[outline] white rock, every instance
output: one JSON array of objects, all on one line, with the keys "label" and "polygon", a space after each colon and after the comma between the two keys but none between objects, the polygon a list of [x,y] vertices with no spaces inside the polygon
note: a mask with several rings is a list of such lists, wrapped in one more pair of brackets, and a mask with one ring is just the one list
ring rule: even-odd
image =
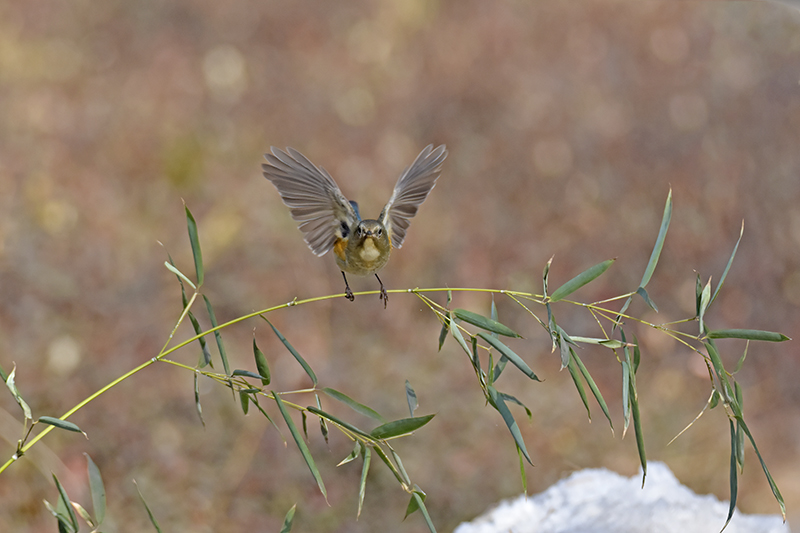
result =
[{"label": "white rock", "polygon": [[[590,469],[579,471],[552,486],[543,493],[527,498],[523,495],[516,499],[500,503],[496,508],[469,523],[464,523],[457,527],[454,533],[716,533],[721,530],[727,517],[729,503],[717,500],[713,495],[699,496],[680,483],[664,463],[649,462],[645,487],[641,487],[641,473],[628,479],[606,469]],[[724,533],[789,533],[789,529],[779,515],[744,515],[736,511]]]}]

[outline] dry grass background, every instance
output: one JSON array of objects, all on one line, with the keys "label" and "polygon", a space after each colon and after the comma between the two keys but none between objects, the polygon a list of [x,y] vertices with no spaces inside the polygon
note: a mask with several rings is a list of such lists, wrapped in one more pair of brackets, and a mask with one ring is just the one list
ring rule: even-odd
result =
[{"label": "dry grass background", "polygon": [[[747,228],[733,269],[709,320],[714,327],[773,328],[797,339],[800,319],[800,14],[783,6],[758,2],[592,1],[503,2],[394,0],[345,2],[36,1],[0,3],[0,365],[17,365],[17,382],[36,414],[58,415],[109,381],[158,352],[180,311],[179,288],[163,266],[164,244],[185,271],[192,270],[181,197],[198,219],[207,266],[206,289],[221,321],[292,299],[341,292],[341,277],[331,258],[314,259],[258,165],[269,146],[294,146],[330,171],[367,217],[377,215],[402,168],[428,143],[447,143],[450,153],[442,178],[382,276],[388,288],[479,286],[538,291],[544,262],[553,255],[553,287],[606,257],[619,258],[611,271],[579,296],[589,300],[634,289],[649,256],[670,185],[676,198],[672,226],[650,293],[662,310],[656,317],[638,303],[633,310],[656,322],[692,315],[695,270],[719,279],[744,218]],[[299,501],[296,532],[420,531],[419,517],[400,522],[407,499],[378,464],[370,476],[363,516],[355,521],[359,466],[333,467],[351,448],[336,435],[327,448],[316,435],[311,444],[329,489],[330,508],[322,500],[298,452],[256,415],[244,417],[226,389],[203,383],[204,430],[194,412],[191,373],[157,364],[100,398],[73,418],[91,439],[55,431],[0,477],[0,531],[55,531],[41,500],[57,497],[48,472],[55,471],[73,497],[88,505],[83,452],[90,453],[106,478],[111,531],[150,531],[131,479],[135,477],[166,531],[277,531],[286,509]],[[451,342],[437,355],[438,324],[414,296],[393,295],[387,312],[375,296],[330,301],[279,312],[273,320],[329,385],[395,418],[406,412],[403,384],[409,378],[420,398],[421,412],[439,414],[432,424],[397,446],[414,481],[429,493],[429,508],[441,532],[520,491],[516,453],[498,414],[486,408],[467,362]],[[638,468],[634,439],[613,438],[601,419],[588,423],[577,394],[539,328],[507,301],[498,300],[500,317],[529,338],[515,345],[547,381],[533,384],[509,377],[506,387],[533,408],[533,423],[522,428],[537,467],[527,469],[530,492],[538,492],[576,468],[605,466],[630,475]],[[640,331],[643,359],[639,380],[649,458],[665,460],[690,488],[727,498],[728,432],[719,409],[668,448],[666,444],[701,408],[709,391],[700,359],[654,332]],[[745,392],[745,413],[794,517],[800,516],[800,399],[797,347],[754,344],[739,378]],[[224,332],[234,368],[251,368],[252,327],[273,368],[278,391],[305,386],[302,372],[261,322],[253,322]],[[748,512],[778,512],[751,451],[740,486],[740,508]],[[619,366],[603,351],[583,354],[620,422]],[[0,396],[0,434],[8,457],[20,433],[18,408],[7,393]],[[565,308],[559,316],[569,332],[593,334],[588,318]],[[487,297],[458,294],[455,305],[487,312]],[[191,365],[199,354],[193,346],[177,357]],[[732,366],[742,346],[723,344]],[[375,289],[373,282],[354,280],[353,290]]]}]

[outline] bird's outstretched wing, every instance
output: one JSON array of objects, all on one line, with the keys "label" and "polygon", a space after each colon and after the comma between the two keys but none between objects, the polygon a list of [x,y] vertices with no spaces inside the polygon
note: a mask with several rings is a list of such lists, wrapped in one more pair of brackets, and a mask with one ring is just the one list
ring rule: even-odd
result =
[{"label": "bird's outstretched wing", "polygon": [[392,246],[397,249],[402,246],[410,221],[415,215],[419,207],[426,198],[434,186],[440,174],[442,164],[448,153],[444,144],[434,149],[432,144],[424,148],[412,164],[402,173],[395,186],[392,196],[382,211],[379,218],[390,233]]},{"label": "bird's outstretched wing", "polygon": [[298,151],[288,147],[286,152],[272,146],[270,154],[264,154],[268,163],[262,164],[263,174],[278,189],[283,201],[290,209],[292,217],[299,223],[299,229],[303,232],[305,241],[314,254],[321,256],[328,252],[334,245],[338,238],[346,237],[358,218],[356,213],[328,172],[322,167],[317,167]]}]

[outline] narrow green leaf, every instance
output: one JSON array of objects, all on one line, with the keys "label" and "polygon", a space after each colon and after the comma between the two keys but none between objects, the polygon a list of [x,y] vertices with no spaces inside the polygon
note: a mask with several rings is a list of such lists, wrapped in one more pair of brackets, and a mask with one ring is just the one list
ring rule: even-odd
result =
[{"label": "narrow green leaf", "polygon": [[644,287],[639,287],[636,292],[643,298],[646,303],[653,311],[658,312],[658,309],[654,301],[652,300]]},{"label": "narrow green leaf", "polygon": [[279,339],[298,362],[302,367],[312,381],[313,386],[316,386],[318,382],[315,374],[308,363],[305,360],[289,342],[277,329],[269,320],[262,316],[262,317],[270,326]]},{"label": "narrow green leaf", "polygon": [[772,476],[771,475],[763,458],[748,427],[741,416],[738,416],[737,419],[743,431],[744,431],[751,443],[761,464],[764,473],[767,479],[774,496],[780,507],[783,520],[785,523],[786,517],[786,512],[784,500]]},{"label": "narrow green leaf", "polygon": [[498,391],[498,395],[508,402],[509,401],[523,407],[526,412],[529,422],[532,421],[532,413],[530,409],[522,402],[514,396],[509,394]]},{"label": "narrow green leaf", "polygon": [[341,461],[336,465],[338,467],[353,461],[353,460],[363,454],[362,450],[363,446],[360,440],[355,440],[354,447],[350,454]]},{"label": "narrow green leaf", "polygon": [[537,381],[541,381],[535,374],[523,359],[507,346],[499,340],[483,332],[478,332],[477,335],[478,336],[496,349],[526,375],[530,378]]},{"label": "narrow green leaf", "polygon": [[[328,429],[326,420],[322,417],[319,417],[320,430],[323,437],[327,445],[328,443]],[[322,408],[320,399],[318,394],[315,391],[315,397],[317,408],[321,410]]]},{"label": "narrow green leaf", "polygon": [[703,288],[703,287],[699,272],[696,276],[696,284],[695,288],[696,296],[696,316],[699,317],[700,313]]},{"label": "narrow green leaf", "polygon": [[253,338],[253,349],[256,367],[258,374],[256,377],[260,378],[263,386],[269,385],[271,381],[271,376],[269,367],[265,356],[262,351],[258,348],[255,336]]},{"label": "narrow green leaf", "polygon": [[78,531],[79,527],[78,521],[73,507],[70,502],[70,500],[65,490],[54,473],[52,475],[55,483],[62,503],[68,516],[70,525],[74,531]]},{"label": "narrow green leaf", "polygon": [[438,343],[438,351],[441,351],[449,330],[450,324],[450,319],[448,315],[443,317],[442,327],[440,331]]},{"label": "narrow green leaf", "polygon": [[672,191],[670,187],[665,206],[661,224],[654,248],[652,252],[642,279],[640,283],[640,287],[644,288],[649,282],[653,274],[659,260],[671,219],[672,209]]},{"label": "narrow green leaf", "polygon": [[744,443],[744,436],[745,436],[740,424],[739,424],[737,420],[736,430],[737,448],[737,462],[741,471],[743,472],[745,456]]},{"label": "narrow green leaf", "polygon": [[97,527],[93,519],[87,510],[77,502],[72,502],[73,507],[79,516],[86,522],[89,527],[93,529]]},{"label": "narrow green leaf", "polygon": [[701,297],[699,319],[699,329],[701,336],[705,330],[704,324],[704,320],[705,312],[710,302],[711,294],[711,280],[710,277],[708,281],[702,290]]},{"label": "narrow green leaf", "polygon": [[3,368],[1,364],[0,366],[0,380],[1,378],[4,383],[7,380],[8,376],[4,369]]},{"label": "narrow green leaf", "polygon": [[383,416],[371,408],[354,400],[348,396],[334,389],[326,387],[322,389],[325,394],[338,401],[346,405],[357,412],[381,423],[386,423],[387,421]]},{"label": "narrow green leaf", "polygon": [[453,311],[457,318],[485,330],[509,337],[520,338],[521,336],[510,328],[492,319],[465,309],[457,309]]},{"label": "narrow green leaf", "polygon": [[621,322],[623,316],[628,308],[632,302],[632,297],[628,297],[617,315],[615,319],[613,329],[612,327],[612,332],[615,331],[618,326]]},{"label": "narrow green leaf", "polygon": [[199,240],[197,225],[193,216],[187,205],[185,208],[189,236],[196,270],[197,286],[202,286],[204,279],[204,271],[202,255]]},{"label": "narrow green leaf", "polygon": [[572,348],[570,348],[571,355],[571,359],[573,359],[590,388],[598,404],[609,422],[613,434],[613,424],[608,407],[600,391],[588,370]]},{"label": "narrow green leaf", "polygon": [[362,447],[363,462],[359,488],[357,518],[360,517],[363,505],[365,494],[367,477],[371,462],[371,451],[369,447]]},{"label": "narrow green leaf", "polygon": [[287,513],[284,520],[280,533],[290,533],[292,527],[295,514],[296,510],[296,504],[294,504]]},{"label": "narrow green leaf", "polygon": [[232,372],[231,376],[235,377],[239,376],[252,378],[255,379],[262,379],[262,376],[251,371],[241,369],[237,369]]},{"label": "narrow green leaf", "polygon": [[56,427],[62,429],[73,432],[82,433],[88,440],[88,435],[84,432],[75,424],[71,422],[63,420],[58,418],[46,416],[41,416],[38,420],[39,422]]},{"label": "narrow green leaf", "polygon": [[570,358],[570,354],[569,350],[570,348],[569,344],[566,339],[563,331],[559,325],[558,329],[559,333],[558,338],[558,345],[560,354],[561,364],[560,370],[562,370],[568,366]]},{"label": "narrow green leaf", "polygon": [[580,372],[574,359],[570,359],[569,363],[567,367],[587,412],[587,416],[591,422],[591,412],[586,393],[580,376]]},{"label": "narrow green leaf", "polygon": [[450,329],[451,334],[469,357],[472,361],[472,353],[458,327],[453,321],[453,315],[451,311],[451,322],[452,326]]},{"label": "narrow green leaf", "polygon": [[506,366],[508,360],[505,356],[501,355],[500,359],[494,366],[493,375],[490,382],[495,383],[502,373]]},{"label": "narrow green leaf", "polygon": [[730,502],[729,509],[726,521],[722,529],[724,531],[731,519],[735,510],[738,493],[738,483],[737,460],[738,453],[737,449],[738,441],[736,437],[736,431],[732,420],[729,420],[730,431],[731,435],[731,443],[730,466],[729,472],[730,488]]},{"label": "narrow green leaf", "polygon": [[426,416],[406,418],[393,421],[383,424],[377,427],[370,432],[371,437],[378,440],[384,440],[408,434],[426,425],[435,415],[431,414]]},{"label": "narrow green leaf", "polygon": [[187,277],[175,266],[170,262],[165,261],[166,268],[176,275],[180,280],[184,281],[194,289],[196,290],[196,285]]},{"label": "narrow green leaf", "polygon": [[418,508],[422,514],[430,533],[437,533],[433,523],[431,518],[424,504],[425,493],[420,490],[417,487],[412,494],[412,498],[416,500]]},{"label": "narrow green leaf", "polygon": [[418,400],[416,394],[409,381],[406,379],[405,384],[406,397],[409,409],[410,416],[413,417],[414,413],[418,406]]},{"label": "narrow green leaf", "polygon": [[725,269],[724,270],[716,289],[709,303],[710,306],[716,298],[720,290],[723,285],[731,266],[738,249],[740,243],[743,236],[744,226],[744,221],[743,219],[741,226],[739,237],[733,250]]},{"label": "narrow green leaf", "polygon": [[561,286],[554,292],[550,298],[550,302],[556,302],[563,299],[572,293],[595,279],[604,273],[611,265],[616,260],[610,259],[597,264],[579,274]]},{"label": "narrow green leaf", "polygon": [[[403,520],[404,520],[409,516],[418,510],[419,510],[419,503],[415,497],[414,499],[414,494],[412,490],[412,494],[405,513]],[[421,499],[423,503],[427,496],[423,491],[421,494]]]},{"label": "narrow green leaf", "polygon": [[503,398],[493,386],[487,386],[492,406],[500,413],[513,437],[517,447],[521,450],[529,464],[533,464],[527,451],[525,444],[518,426],[510,411],[506,405]]},{"label": "narrow green leaf", "polygon": [[622,373],[622,396],[623,418],[623,431],[622,433],[623,439],[626,434],[629,426],[631,414],[630,388],[630,376],[631,374],[630,367],[627,361],[621,361]]},{"label": "narrow green leaf", "polygon": [[713,342],[709,341],[709,342],[704,343],[707,352],[712,363],[712,367],[722,387],[723,400],[730,404],[734,411],[734,414],[740,414],[733,390],[730,383],[727,372],[725,370],[718,352]]},{"label": "narrow green leaf", "polygon": [[605,347],[611,349],[620,349],[627,345],[627,343],[614,339],[597,338],[577,336],[572,336],[567,338],[568,341],[574,341],[574,343],[580,343],[604,346]]},{"label": "narrow green leaf", "polygon": [[554,257],[551,257],[547,262],[543,270],[543,294],[546,300],[547,299],[549,287],[549,273],[551,266]]},{"label": "narrow green leaf", "polygon": [[712,339],[731,338],[775,342],[782,342],[792,339],[780,333],[768,331],[747,329],[724,329],[722,330],[715,330],[709,331],[707,336]]},{"label": "narrow green leaf", "polygon": [[194,394],[196,411],[199,417],[204,428],[205,424],[202,411],[202,406],[201,406],[199,390],[198,374],[196,371],[194,374]]},{"label": "narrow green leaf", "polygon": [[305,411],[303,411],[302,413],[301,411],[301,416],[303,432],[304,435],[306,440],[309,440],[307,428],[307,415]]},{"label": "narrow green leaf", "polygon": [[411,481],[409,476],[406,471],[403,465],[401,458],[393,448],[389,447],[390,452],[394,459],[398,469],[406,485],[410,485]]},{"label": "narrow green leaf", "polygon": [[524,457],[520,448],[518,446],[517,449],[519,460],[520,472],[523,489],[523,494],[527,494],[527,479],[525,469]]},{"label": "narrow green leaf", "polygon": [[30,407],[22,397],[15,383],[15,376],[16,366],[15,363],[5,382],[8,388],[15,399],[22,409],[24,416],[27,420],[32,420],[32,415]]},{"label": "narrow green leaf", "polygon": [[748,352],[749,346],[749,340],[745,343],[745,347],[741,357],[740,358],[734,371],[733,374],[735,374],[739,372],[743,366],[745,360]]},{"label": "narrow green leaf", "polygon": [[42,500],[46,508],[57,520],[59,532],[70,533],[77,531],[72,528],[69,517],[67,515],[61,499],[59,498],[57,506],[51,504],[46,500]]},{"label": "narrow green leaf", "polygon": [[311,406],[307,406],[308,411],[331,422],[348,430],[349,431],[371,440],[374,438],[369,433],[364,431],[347,422],[336,417],[318,408]]},{"label": "narrow green leaf", "polygon": [[[206,341],[204,336],[200,336],[198,340],[201,347],[201,358],[198,364],[198,368],[203,368],[211,363],[211,355],[208,349]],[[192,312],[188,312],[188,316],[192,325],[196,335],[200,335],[203,331],[203,330],[198,321]],[[185,302],[184,307],[188,304]]]},{"label": "narrow green leaf", "polygon": [[106,510],[106,494],[100,471],[98,467],[87,453],[84,454],[87,460],[87,470],[93,509],[96,520],[95,526],[99,526],[104,521]]},{"label": "narrow green leaf", "polygon": [[281,414],[295,442],[315,480],[321,492],[327,501],[327,493],[323,481],[314,461],[309,449],[303,439],[298,429],[292,420],[279,394],[273,391],[271,391]]},{"label": "narrow green leaf", "polygon": [[644,438],[642,430],[638,401],[638,396],[636,392],[634,383],[631,379],[630,384],[632,389],[630,392],[631,408],[638,453],[643,471],[642,487],[644,485],[647,472],[647,463],[645,449]]},{"label": "narrow green leaf", "polygon": [[244,415],[247,415],[249,411],[249,394],[242,391],[239,391],[240,404]]},{"label": "narrow green leaf", "polygon": [[[223,368],[226,375],[230,375],[230,369],[226,351],[221,335],[220,331],[216,330],[214,333],[219,354],[223,364]],[[218,324],[212,305],[207,297],[204,294],[203,297],[205,302],[212,328],[216,328]]]},{"label": "narrow green leaf", "polygon": [[373,446],[372,448],[373,450],[395,476],[396,480],[401,484],[406,483],[400,473],[382,449],[380,446]]},{"label": "narrow green leaf", "polygon": [[634,333],[634,345],[633,349],[634,353],[633,362],[633,373],[635,374],[638,370],[640,363],[640,358],[641,356],[640,351],[640,347],[637,336]]}]

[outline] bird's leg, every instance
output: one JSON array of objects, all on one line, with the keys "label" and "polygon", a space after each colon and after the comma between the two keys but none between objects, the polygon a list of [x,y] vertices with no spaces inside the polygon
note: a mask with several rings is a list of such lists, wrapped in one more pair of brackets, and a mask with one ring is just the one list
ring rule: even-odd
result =
[{"label": "bird's leg", "polygon": [[380,284],[380,294],[379,299],[382,299],[384,302],[384,308],[386,309],[388,302],[388,295],[381,280],[376,273],[375,275],[378,280]]},{"label": "bird's leg", "polygon": [[346,278],[345,272],[343,270],[342,273],[345,283],[346,287],[345,292],[345,296],[348,300],[353,301],[355,300],[353,293],[350,288]]}]

